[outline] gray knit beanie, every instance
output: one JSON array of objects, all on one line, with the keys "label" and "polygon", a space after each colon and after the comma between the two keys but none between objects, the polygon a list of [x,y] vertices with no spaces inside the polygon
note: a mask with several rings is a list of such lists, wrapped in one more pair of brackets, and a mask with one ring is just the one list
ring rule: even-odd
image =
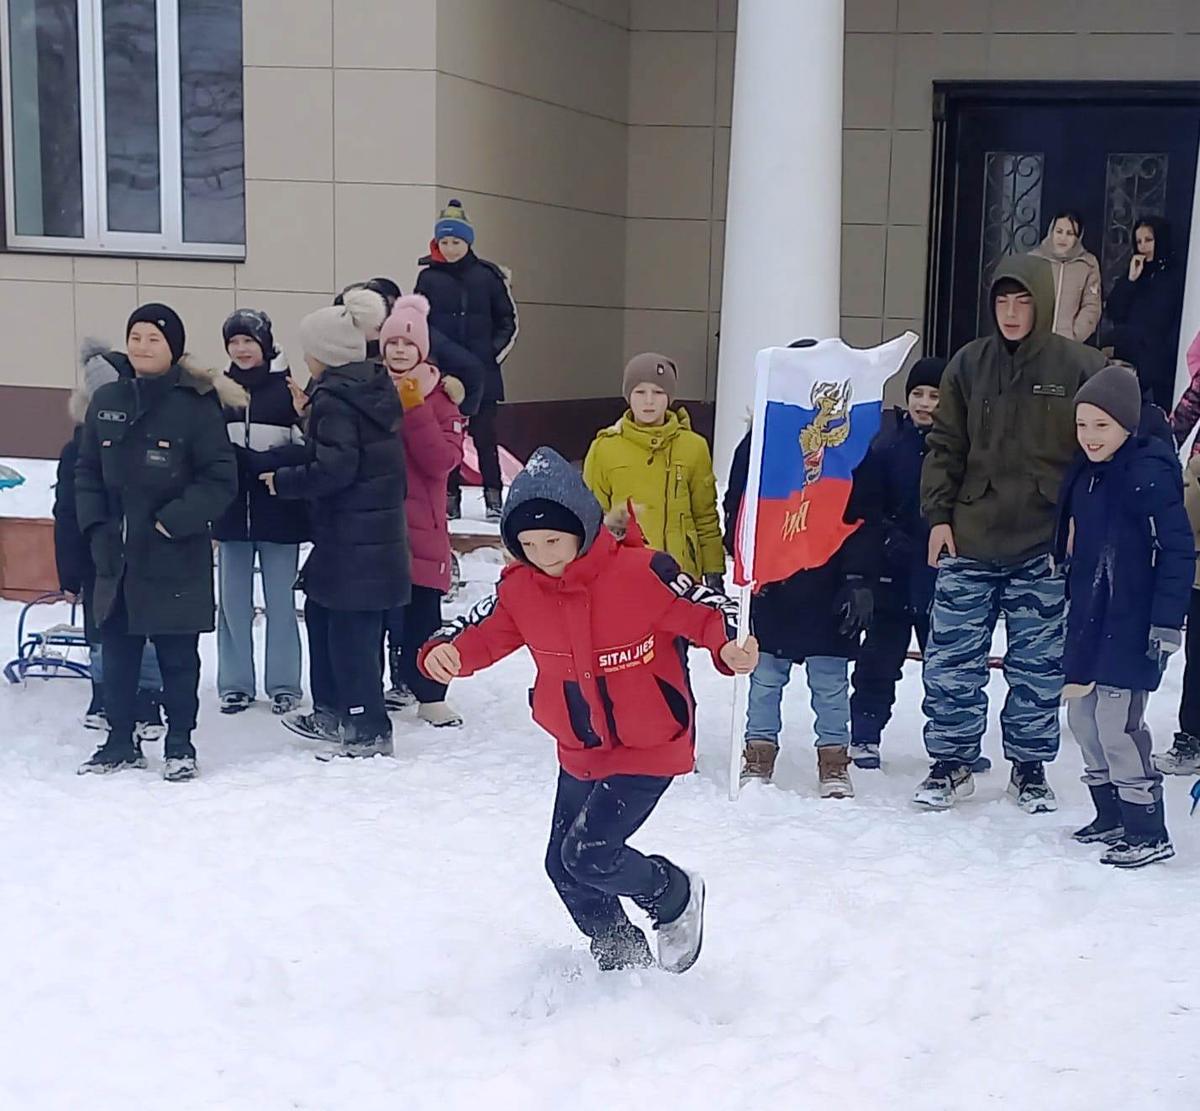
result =
[{"label": "gray knit beanie", "polygon": [[301,343],[304,353],[328,367],[335,367],[366,361],[368,333],[378,331],[387,316],[387,306],[382,296],[369,289],[352,289],[345,293],[342,304],[319,309],[302,319],[299,328]]},{"label": "gray knit beanie", "polygon": [[1076,394],[1075,401],[1076,406],[1086,402],[1107,413],[1131,434],[1136,434],[1141,420],[1141,386],[1136,376],[1127,366],[1109,364],[1086,381]]}]

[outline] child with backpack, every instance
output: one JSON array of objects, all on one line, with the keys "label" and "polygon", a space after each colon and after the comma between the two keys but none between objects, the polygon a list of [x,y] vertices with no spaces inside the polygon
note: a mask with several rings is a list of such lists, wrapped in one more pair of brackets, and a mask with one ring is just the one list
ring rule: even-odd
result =
[{"label": "child with backpack", "polygon": [[625,896],[650,915],[657,933],[658,964],[668,972],[683,973],[698,959],[703,935],[704,882],[661,855],[645,856],[625,843],[648,818],[674,777],[693,770],[696,711],[682,649],[684,641],[709,649],[717,669],[726,674],[750,672],[758,656],[755,641],[737,645],[721,599],[683,574],[671,556],[645,548],[634,525],[620,543],[603,525],[600,505],[563,457],[540,447],[512,485],[501,522],[501,537],[514,562],[503,571],[495,597],[457,625],[451,640],[438,640],[424,648],[420,666],[437,683],[472,675],[527,645],[538,669],[531,697],[532,718],[556,739],[560,770],[545,869],[602,970],[646,966],[653,962],[644,933],[629,921],[619,901]]},{"label": "child with backpack", "polygon": [[1171,449],[1155,437],[1138,436],[1142,401],[1138,380],[1122,367],[1107,366],[1083,385],[1075,396],[1077,438],[1082,450],[1066,474],[1060,499],[1055,548],[1058,559],[1069,558],[1067,586],[1069,602],[1064,667],[1069,727],[1083,750],[1087,783],[1097,816],[1073,835],[1078,842],[1107,845],[1100,862],[1122,868],[1138,868],[1175,855],[1165,824],[1161,775],[1151,759],[1152,738],[1144,718],[1150,693],[1158,688],[1169,656],[1180,648],[1196,562],[1196,546],[1184,506],[1179,464]]},{"label": "child with backpack", "polygon": [[722,593],[725,564],[711,455],[705,439],[692,430],[686,409],[672,410],[678,384],[677,365],[665,355],[649,352],[635,356],[624,369],[622,393],[629,407],[617,423],[598,432],[584,460],[584,480],[605,511],[631,503],[648,545],[670,554],[687,574]]}]

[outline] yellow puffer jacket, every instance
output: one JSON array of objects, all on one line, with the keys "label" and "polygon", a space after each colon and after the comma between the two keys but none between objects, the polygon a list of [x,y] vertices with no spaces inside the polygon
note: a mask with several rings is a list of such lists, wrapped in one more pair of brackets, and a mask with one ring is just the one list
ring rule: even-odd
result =
[{"label": "yellow puffer jacket", "polygon": [[696,577],[708,573],[724,573],[725,559],[716,501],[716,486],[710,451],[703,437],[692,431],[685,409],[667,413],[664,425],[652,427],[637,425],[628,409],[619,422],[599,431],[589,450],[584,465],[583,478],[606,512],[631,500],[648,545],[671,554],[683,570]]}]

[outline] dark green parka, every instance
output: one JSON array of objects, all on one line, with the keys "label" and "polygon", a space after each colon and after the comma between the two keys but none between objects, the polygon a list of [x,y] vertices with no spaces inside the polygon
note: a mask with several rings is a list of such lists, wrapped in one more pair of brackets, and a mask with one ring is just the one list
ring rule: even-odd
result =
[{"label": "dark green parka", "polygon": [[1006,259],[997,267],[988,301],[994,306],[996,283],[1013,278],[1033,296],[1036,315],[1032,332],[1010,352],[999,331],[965,345],[951,361],[943,377],[934,426],[927,436],[927,452],[922,473],[922,510],[930,525],[951,524],[959,556],[1011,565],[1050,551],[1055,529],[1055,508],[1063,478],[1077,448],[1073,397],[1086,379],[1105,365],[1105,357],[1097,350],[1053,333],[1055,290],[1050,264],[1035,256],[1019,255]]}]

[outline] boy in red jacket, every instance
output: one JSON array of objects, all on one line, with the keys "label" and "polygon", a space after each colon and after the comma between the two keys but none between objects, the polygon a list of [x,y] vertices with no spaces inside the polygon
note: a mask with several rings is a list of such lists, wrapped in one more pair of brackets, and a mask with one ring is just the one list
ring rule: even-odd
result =
[{"label": "boy in red jacket", "polygon": [[384,697],[390,711],[418,702],[420,719],[436,727],[459,727],[463,719],[446,700],[446,686],[429,680],[417,669],[417,654],[422,645],[442,626],[441,598],[450,588],[452,557],[447,518],[447,480],[463,458],[464,421],[458,406],[465,393],[456,379],[443,377],[428,361],[430,346],[428,321],[429,303],[422,295],[399,296],[381,330],[379,342],[384,363],[398,393],[403,410],[401,430],[407,465],[407,489],[405,505],[411,563],[412,592],[409,604],[389,611],[386,620],[392,688]]},{"label": "boy in red jacket", "polygon": [[646,936],[626,918],[618,897],[627,896],[651,917],[657,932],[658,963],[667,971],[682,973],[695,964],[702,942],[704,880],[660,856],[645,856],[625,844],[648,817],[674,777],[691,771],[694,763],[694,703],[686,667],[686,642],[707,648],[722,673],[749,673],[758,659],[754,639],[739,648],[723,607],[729,601],[681,572],[671,556],[645,548],[635,526],[620,543],[602,524],[601,508],[576,471],[552,449],[539,448],[513,484],[502,515],[501,536],[516,562],[504,570],[495,596],[460,623],[451,641],[440,640],[425,647],[420,666],[437,682],[468,676],[528,645],[538,669],[531,701],[534,720],[556,739],[561,766],[545,869],[603,971],[652,964]]}]

